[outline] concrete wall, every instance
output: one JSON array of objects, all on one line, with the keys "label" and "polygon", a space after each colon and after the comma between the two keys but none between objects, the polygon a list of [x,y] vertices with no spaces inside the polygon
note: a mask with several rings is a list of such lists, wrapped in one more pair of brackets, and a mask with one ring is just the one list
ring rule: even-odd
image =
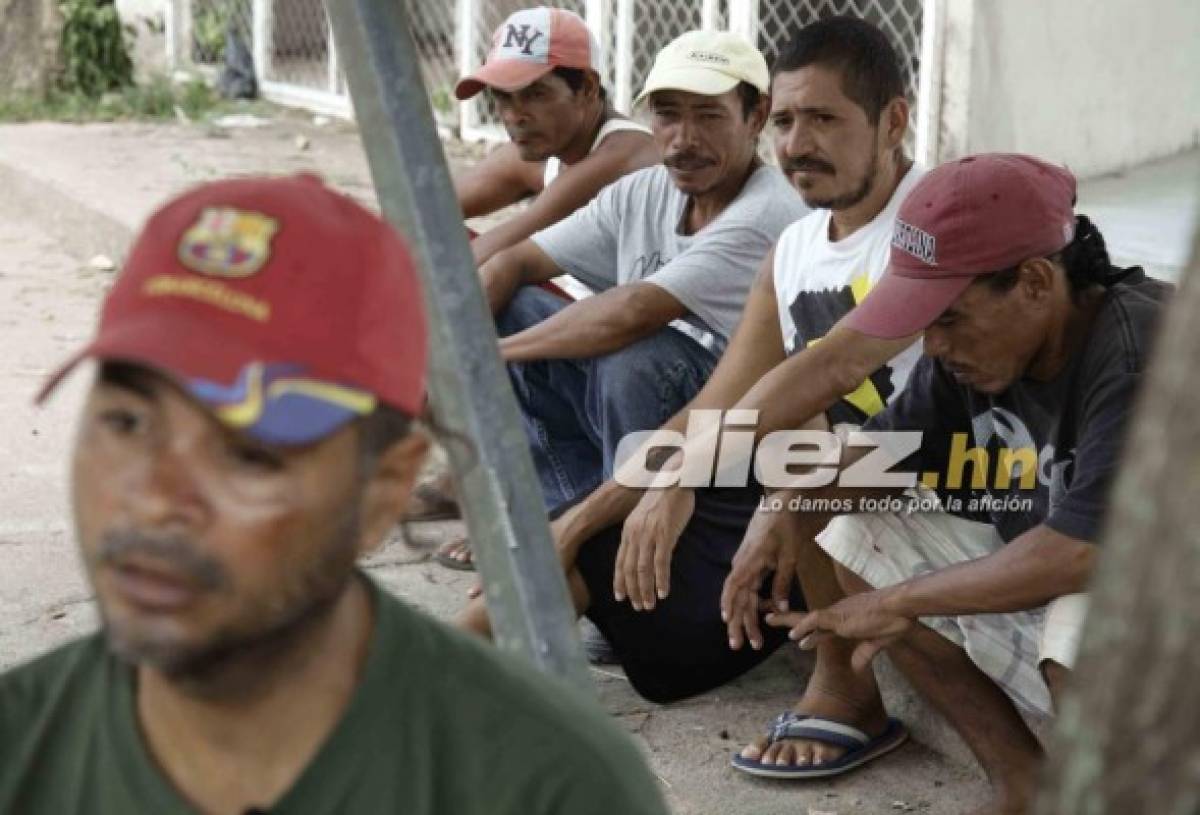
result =
[{"label": "concrete wall", "polygon": [[45,89],[57,70],[60,50],[61,19],[55,0],[0,0],[0,94],[34,92],[40,92]]},{"label": "concrete wall", "polygon": [[998,150],[1028,152],[1068,164],[1080,176],[1101,175],[1200,145],[1200,1],[1184,0],[942,0],[945,19],[937,157],[942,161],[969,153]]}]

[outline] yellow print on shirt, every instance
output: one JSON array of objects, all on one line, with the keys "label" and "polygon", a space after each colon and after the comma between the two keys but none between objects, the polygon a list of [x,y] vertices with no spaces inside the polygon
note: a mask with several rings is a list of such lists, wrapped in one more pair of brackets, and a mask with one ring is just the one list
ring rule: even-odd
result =
[{"label": "yellow print on shirt", "polygon": [[[883,410],[885,405],[882,398],[873,382],[868,378],[856,389],[842,398],[869,417]],[[849,285],[855,306],[865,299],[873,284],[868,275],[864,272],[854,276]],[[817,338],[808,342],[808,348],[814,345],[824,338]]]}]

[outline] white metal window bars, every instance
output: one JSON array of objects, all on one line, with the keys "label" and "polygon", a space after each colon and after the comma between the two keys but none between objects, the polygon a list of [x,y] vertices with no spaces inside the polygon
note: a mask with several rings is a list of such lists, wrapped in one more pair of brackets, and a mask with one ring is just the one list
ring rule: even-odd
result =
[{"label": "white metal window bars", "polygon": [[[557,0],[394,0],[403,3],[434,112],[440,124],[456,131],[466,140],[502,140],[505,136],[492,102],[486,93],[461,104],[452,97],[456,79],[474,70],[486,56],[494,30],[511,12],[543,1],[581,14],[602,44],[602,77],[618,109],[627,111],[657,52],[676,35],[695,27],[731,29],[756,42],[771,62],[795,28],[834,13],[857,14],[880,26],[895,45],[909,74],[910,99],[914,104],[915,157],[929,163],[935,155],[938,73],[940,68],[942,0]],[[226,29],[232,27],[249,39],[262,95],[272,101],[345,117],[352,112],[322,0],[167,0],[168,56],[172,65],[211,71],[220,68]]]}]

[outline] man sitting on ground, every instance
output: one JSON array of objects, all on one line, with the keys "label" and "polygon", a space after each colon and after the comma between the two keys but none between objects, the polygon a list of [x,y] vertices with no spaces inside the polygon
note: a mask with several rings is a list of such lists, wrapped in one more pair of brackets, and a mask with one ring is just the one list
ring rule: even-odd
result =
[{"label": "man sitting on ground", "polygon": [[584,697],[406,606],[355,567],[357,557],[381,543],[404,506],[427,445],[411,423],[425,402],[426,336],[416,273],[404,244],[378,217],[309,176],[216,182],[183,194],[150,219],[104,306],[97,337],[67,368],[87,355],[102,362],[85,407],[72,465],[74,515],[84,564],[96,595],[103,630],[0,676],[0,811],[25,815],[103,813],[412,813],[416,815],[557,815],[565,813],[666,815],[656,783],[627,738]]},{"label": "man sitting on ground", "polygon": [[510,140],[490,153],[482,162],[455,179],[456,190],[465,218],[487,215],[522,200],[536,195],[528,207],[473,239],[471,245],[477,263],[482,264],[500,251],[557,222],[588,202],[604,187],[628,173],[656,164],[660,159],[647,128],[615,111],[598,75],[600,47],[581,18],[566,10],[539,7],[515,12],[495,31],[492,49],[482,67],[457,83],[455,96],[464,101],[487,89]]},{"label": "man sitting on ground", "polygon": [[[535,195],[529,206],[480,235],[472,232],[471,247],[478,265],[567,216],[592,199],[604,187],[628,173],[656,164],[661,160],[647,127],[616,112],[598,76],[600,49],[583,20],[570,11],[541,7],[514,12],[494,33],[492,51],[478,71],[458,82],[455,92],[458,99],[469,99],[486,89],[510,138],[469,171],[454,179],[458,199],[466,218],[484,216]],[[434,481],[418,485],[406,519],[416,521],[459,517],[459,511],[449,472]],[[439,551],[438,560],[454,568],[469,564],[469,550],[456,543]],[[569,276],[561,276],[551,284],[575,300],[588,295],[591,290]]]},{"label": "man sitting on ground", "polygon": [[[682,433],[693,410],[758,409],[770,423],[788,420],[793,403],[804,404],[804,386],[831,379],[839,390],[824,403],[796,420],[798,425],[827,409],[831,423],[861,423],[898,392],[920,351],[900,346],[858,375],[852,386],[842,384],[848,372],[859,368],[836,358],[798,378],[785,375],[788,368],[826,343],[815,344],[885,271],[895,214],[904,196],[922,174],[902,152],[909,117],[899,59],[882,31],[854,18],[832,18],[802,29],[782,50],[772,78],[770,124],[779,165],[815,213],[789,226],[761,266],[734,338],[708,384],[664,429]],[[642,493],[612,479],[554,523],[555,538],[571,576],[576,604],[608,637],[634,688],[650,699],[667,701],[711,689],[754,666],[786,639],[777,631],[755,637],[754,650],[731,650],[719,609],[719,595],[760,496],[758,488],[691,489],[681,486]],[[486,625],[485,608],[477,602],[460,619],[476,629]]]},{"label": "man sitting on ground", "polygon": [[[758,137],[767,117],[769,77],[764,57],[740,36],[727,32],[696,31],[683,34],[660,52],[638,100],[648,100],[652,129],[664,164],[625,176],[572,216],[495,257],[481,269],[484,288],[496,317],[502,357],[507,360],[548,509],[553,515],[587,495],[611,474],[616,446],[628,433],[657,428],[691,399],[707,380],[733,331],[759,263],[786,226],[808,212],[779,170],[764,165],[757,156]],[[573,303],[535,285],[566,272],[598,290],[598,295]]]},{"label": "man sitting on ground", "polygon": [[[1048,715],[1075,657],[1086,606],[1084,592],[1092,571],[1110,483],[1157,321],[1172,287],[1111,266],[1100,234],[1086,217],[1074,215],[1075,179],[1066,171],[1025,155],[991,154],[966,158],[931,171],[905,200],[898,215],[888,274],[847,320],[852,328],[885,342],[923,330],[925,353],[899,398],[865,424],[866,438],[905,459],[899,467],[927,498],[936,489],[942,511],[861,512],[860,498],[898,496],[898,490],[827,487],[783,493],[780,503],[838,500],[851,514],[784,512],[773,535],[748,536],[734,571],[726,610],[734,627],[754,600],[749,591],[786,549],[814,612],[769,614],[769,624],[784,627],[844,679],[838,691],[858,713],[845,724],[825,763],[870,758],[872,738],[892,730],[868,666],[880,650],[955,728],[982,764],[995,792],[982,814],[1024,813],[1031,801],[1042,750],[1017,708]],[[807,719],[791,712],[776,720],[769,736],[734,757],[735,766],[760,775],[794,775],[799,744],[813,736]],[[892,431],[919,433],[919,446],[897,447]],[[869,451],[853,446],[842,454],[843,473]],[[967,464],[973,469],[969,487],[962,483]]]}]

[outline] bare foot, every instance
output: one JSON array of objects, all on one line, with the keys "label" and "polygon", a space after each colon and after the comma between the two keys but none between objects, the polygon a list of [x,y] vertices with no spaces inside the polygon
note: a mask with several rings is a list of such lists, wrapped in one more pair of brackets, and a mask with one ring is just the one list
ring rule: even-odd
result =
[{"label": "bare foot", "polygon": [[[872,675],[849,674],[847,678],[838,682],[820,681],[815,673],[804,695],[793,709],[797,713],[824,718],[855,727],[871,738],[881,735],[888,727],[888,719]],[[846,751],[845,747],[804,739],[785,739],[769,744],[765,735],[743,749],[740,755],[745,759],[782,767],[795,766],[816,766],[838,760]]]}]

